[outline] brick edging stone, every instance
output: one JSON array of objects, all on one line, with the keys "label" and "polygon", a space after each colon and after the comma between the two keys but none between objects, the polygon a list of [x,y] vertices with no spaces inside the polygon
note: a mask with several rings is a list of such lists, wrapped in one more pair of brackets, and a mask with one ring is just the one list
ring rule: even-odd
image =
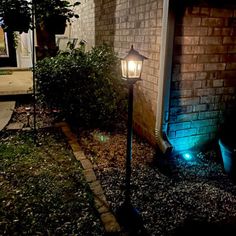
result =
[{"label": "brick edging stone", "polygon": [[66,122],[55,123],[55,127],[60,128],[67,139],[68,142],[77,161],[79,161],[83,169],[83,174],[89,186],[94,198],[94,204],[97,211],[104,226],[105,230],[108,235],[118,234],[121,230],[120,226],[111,210],[110,209],[100,182],[96,177],[95,173],[93,169],[93,165],[90,160],[86,157],[79,144],[76,136],[71,130],[69,126]]}]

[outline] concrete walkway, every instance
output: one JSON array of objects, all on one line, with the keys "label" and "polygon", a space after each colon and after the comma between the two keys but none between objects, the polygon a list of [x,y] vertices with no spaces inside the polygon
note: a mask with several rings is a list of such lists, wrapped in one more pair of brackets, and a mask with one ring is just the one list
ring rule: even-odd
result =
[{"label": "concrete walkway", "polygon": [[32,73],[31,71],[12,71],[12,74],[10,75],[0,75],[0,96],[7,95],[15,95],[32,94],[33,90],[32,89],[33,87],[32,76],[33,78]]},{"label": "concrete walkway", "polygon": [[[32,94],[33,81],[32,80],[32,72],[27,70],[11,70],[12,74],[8,75],[0,75],[0,95],[1,99],[0,104],[0,132],[7,125],[11,118],[15,105],[16,101],[5,101],[4,98],[5,96],[18,95]],[[9,68],[4,70],[9,71]]]},{"label": "concrete walkway", "polygon": [[15,101],[3,101],[5,102],[0,102],[0,131],[7,125],[11,118],[15,105]]}]

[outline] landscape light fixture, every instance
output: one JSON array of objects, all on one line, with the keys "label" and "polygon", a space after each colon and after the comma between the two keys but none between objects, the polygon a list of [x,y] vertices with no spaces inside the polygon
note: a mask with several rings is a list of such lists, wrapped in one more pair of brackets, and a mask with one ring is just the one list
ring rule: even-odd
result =
[{"label": "landscape light fixture", "polygon": [[126,164],[125,187],[125,198],[124,202],[118,210],[117,213],[120,223],[126,227],[132,229],[136,228],[140,228],[140,224],[142,224],[142,220],[137,210],[132,206],[131,199],[131,183],[130,185],[132,168],[131,166],[132,156],[132,145],[133,127],[132,123],[133,117],[133,86],[136,82],[141,80],[141,76],[143,65],[143,61],[147,58],[139,53],[138,51],[134,50],[133,45],[128,53],[121,61],[122,78],[127,82],[128,86],[128,111],[127,134],[127,149]]},{"label": "landscape light fixture", "polygon": [[191,161],[193,158],[193,154],[189,152],[186,152],[182,154],[183,159],[187,161]]},{"label": "landscape light fixture", "polygon": [[30,117],[31,107],[25,107],[26,114],[27,120],[27,122],[26,127],[30,127]]}]

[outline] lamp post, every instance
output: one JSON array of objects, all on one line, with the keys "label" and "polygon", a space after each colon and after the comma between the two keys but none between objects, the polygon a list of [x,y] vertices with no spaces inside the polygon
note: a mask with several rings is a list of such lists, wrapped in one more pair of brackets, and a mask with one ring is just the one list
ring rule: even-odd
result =
[{"label": "lamp post", "polygon": [[37,135],[36,118],[36,85],[35,68],[35,33],[36,28],[35,15],[35,0],[33,0],[31,1],[32,5],[32,10],[31,8],[32,14],[32,19],[31,17],[32,25],[32,64],[33,82],[33,127],[34,143],[37,144]]},{"label": "lamp post", "polygon": [[130,186],[132,167],[131,168],[132,154],[132,145],[133,127],[132,123],[133,119],[133,87],[136,82],[141,80],[141,76],[143,64],[143,61],[147,58],[139,53],[138,51],[134,50],[133,45],[132,45],[130,50],[126,56],[121,60],[122,78],[127,82],[128,86],[128,111],[127,134],[127,149],[126,164],[125,187],[125,199],[123,205],[119,208],[117,213],[121,223],[129,228],[137,227],[140,222],[141,218],[138,213],[136,209],[132,206],[131,199],[131,184]]}]

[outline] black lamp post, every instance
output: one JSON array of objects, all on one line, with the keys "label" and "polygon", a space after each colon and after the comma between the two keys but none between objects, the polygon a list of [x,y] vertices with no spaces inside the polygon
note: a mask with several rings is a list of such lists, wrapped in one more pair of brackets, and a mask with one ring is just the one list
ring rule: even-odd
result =
[{"label": "black lamp post", "polygon": [[129,91],[128,96],[128,107],[127,140],[127,150],[126,165],[125,188],[125,200],[122,206],[118,210],[117,214],[120,221],[123,225],[129,228],[135,228],[140,224],[141,218],[138,213],[136,209],[132,206],[131,199],[131,186],[130,184],[132,168],[131,166],[132,154],[132,142],[133,128],[132,124],[133,116],[133,86],[136,82],[141,80],[141,76],[143,64],[143,60],[148,59],[137,51],[133,49],[133,44],[128,54],[122,60],[121,58],[122,78],[127,82]]},{"label": "black lamp post", "polygon": [[32,5],[32,40],[32,64],[33,82],[33,125],[34,139],[34,143],[37,144],[37,135],[36,118],[36,85],[35,68],[35,35],[36,26],[35,17],[35,0],[33,0],[31,1]]}]

